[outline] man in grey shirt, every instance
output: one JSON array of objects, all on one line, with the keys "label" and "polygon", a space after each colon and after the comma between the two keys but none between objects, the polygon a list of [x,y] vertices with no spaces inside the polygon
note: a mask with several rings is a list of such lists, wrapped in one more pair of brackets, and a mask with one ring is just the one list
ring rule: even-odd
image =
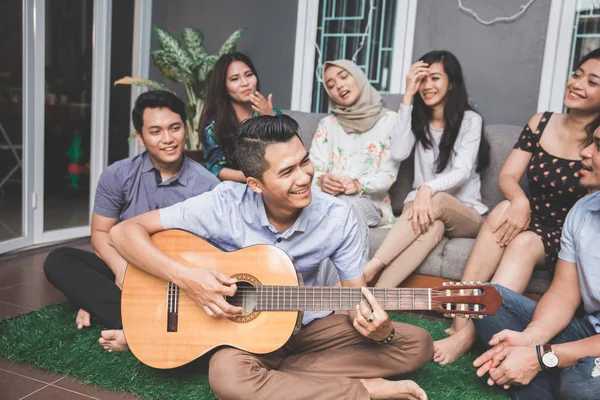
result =
[{"label": "man in grey shirt", "polygon": [[[597,191],[582,198],[572,207],[567,216],[561,236],[561,250],[551,286],[538,303],[508,289],[498,286],[500,292],[504,298],[504,304],[496,314],[475,323],[479,337],[492,348],[474,361],[479,376],[489,373],[488,384],[504,386],[512,399],[542,400],[553,399],[598,399],[600,395],[600,246],[600,183],[600,122],[597,118],[591,128],[595,128],[592,144],[581,151],[583,168],[580,172],[580,186]],[[573,317],[580,303],[583,303],[586,315],[582,318]]]},{"label": "man in grey shirt", "polygon": [[147,151],[140,155],[119,161],[106,168],[101,176],[97,187],[91,224],[91,241],[95,254],[82,250],[64,247],[55,250],[48,255],[44,265],[44,270],[49,281],[80,309],[76,318],[76,323],[79,329],[90,326],[93,318],[110,329],[103,331],[100,342],[108,352],[126,349],[126,342],[122,330],[120,306],[122,282],[127,263],[108,242],[108,231],[119,222],[149,211],[169,206],[213,189],[221,182],[202,166],[184,155],[184,147],[186,136],[186,122],[185,104],[172,93],[161,91],[145,92],[137,98],[132,114],[137,140]]}]

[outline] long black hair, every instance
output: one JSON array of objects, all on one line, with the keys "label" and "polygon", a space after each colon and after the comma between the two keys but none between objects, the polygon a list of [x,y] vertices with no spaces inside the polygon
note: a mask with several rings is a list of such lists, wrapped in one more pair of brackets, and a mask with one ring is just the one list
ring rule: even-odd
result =
[{"label": "long black hair", "polygon": [[239,61],[247,65],[256,77],[257,81],[256,89],[260,91],[260,81],[254,65],[246,55],[238,52],[230,53],[219,58],[209,76],[208,83],[207,98],[200,118],[198,130],[200,135],[204,135],[204,131],[207,125],[214,119],[214,133],[224,150],[227,160],[233,167],[237,169],[237,163],[234,156],[235,148],[235,133],[240,124],[237,119],[235,112],[231,104],[231,99],[228,94],[226,85],[227,75],[227,71],[232,62]]},{"label": "long black hair", "polygon": [[[454,145],[458,136],[465,112],[474,108],[469,101],[461,66],[457,58],[450,51],[431,51],[419,59],[429,65],[436,63],[441,63],[448,78],[449,84],[444,106],[444,127],[439,146],[439,153],[436,163],[436,172],[441,173],[447,166],[453,154]],[[430,130],[430,122],[433,116],[432,109],[425,104],[418,92],[414,97],[414,104],[412,114],[411,128],[417,140],[426,150],[433,146]],[[477,173],[488,167],[490,146],[483,133],[483,123],[482,126],[481,139],[478,152]]]}]

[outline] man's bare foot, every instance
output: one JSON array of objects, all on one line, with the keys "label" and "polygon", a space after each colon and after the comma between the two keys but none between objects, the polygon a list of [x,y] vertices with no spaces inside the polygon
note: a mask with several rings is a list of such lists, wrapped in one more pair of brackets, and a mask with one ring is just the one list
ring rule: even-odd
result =
[{"label": "man's bare foot", "polygon": [[361,383],[364,385],[372,399],[400,399],[423,400],[427,400],[427,395],[415,382],[410,380],[392,381],[379,378],[375,378],[373,379],[360,379]]},{"label": "man's bare foot", "polygon": [[373,257],[365,264],[364,268],[364,272],[365,278],[367,282],[371,282],[379,271],[381,269],[385,266],[385,264],[377,258]]},{"label": "man's bare foot", "polygon": [[80,309],[76,317],[76,324],[78,329],[81,329],[85,327],[90,327],[91,325],[91,314],[86,311],[82,309]]},{"label": "man's bare foot", "polygon": [[473,324],[471,324],[466,326],[451,336],[434,342],[434,354],[433,361],[438,363],[441,365],[446,365],[454,362],[472,347],[476,340],[476,332]]},{"label": "man's bare foot", "polygon": [[103,346],[103,348],[109,352],[118,351],[124,351],[128,350],[127,342],[126,341],[123,330],[105,330],[101,332],[101,337],[98,342]]}]

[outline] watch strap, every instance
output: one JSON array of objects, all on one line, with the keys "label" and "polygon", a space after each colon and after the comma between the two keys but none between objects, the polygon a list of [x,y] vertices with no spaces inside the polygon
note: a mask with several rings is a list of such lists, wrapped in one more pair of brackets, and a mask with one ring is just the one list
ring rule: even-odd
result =
[{"label": "watch strap", "polygon": [[541,347],[541,345],[536,345],[536,350],[539,364],[540,364],[542,370],[546,370],[547,368],[544,364],[542,360]]}]

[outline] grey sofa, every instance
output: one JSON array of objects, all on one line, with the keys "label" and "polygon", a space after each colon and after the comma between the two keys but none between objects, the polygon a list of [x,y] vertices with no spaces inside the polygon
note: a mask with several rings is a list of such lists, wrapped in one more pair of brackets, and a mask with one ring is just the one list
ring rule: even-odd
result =
[{"label": "grey sofa", "polygon": [[[485,125],[485,134],[491,146],[491,160],[490,165],[482,174],[482,194],[483,202],[491,209],[504,199],[497,185],[498,174],[522,129],[521,127],[512,125]],[[457,238],[450,239],[445,236],[434,250],[415,272],[419,274],[457,281],[460,279],[475,239]],[[393,211],[398,216],[401,212],[404,199],[412,187],[414,160],[412,156],[406,160],[402,164],[396,181],[389,191],[391,196]],[[284,111],[299,122],[302,131],[301,135],[307,149],[309,148],[318,123],[326,114],[307,113],[294,111]],[[536,270],[526,292],[535,293],[543,293],[549,286],[551,277],[547,270]],[[389,230],[381,228],[372,228],[370,232],[370,246],[371,256],[383,241]],[[401,95],[384,95],[384,104],[388,109],[397,110],[401,100]],[[524,178],[520,183],[525,190],[527,185]]]}]

